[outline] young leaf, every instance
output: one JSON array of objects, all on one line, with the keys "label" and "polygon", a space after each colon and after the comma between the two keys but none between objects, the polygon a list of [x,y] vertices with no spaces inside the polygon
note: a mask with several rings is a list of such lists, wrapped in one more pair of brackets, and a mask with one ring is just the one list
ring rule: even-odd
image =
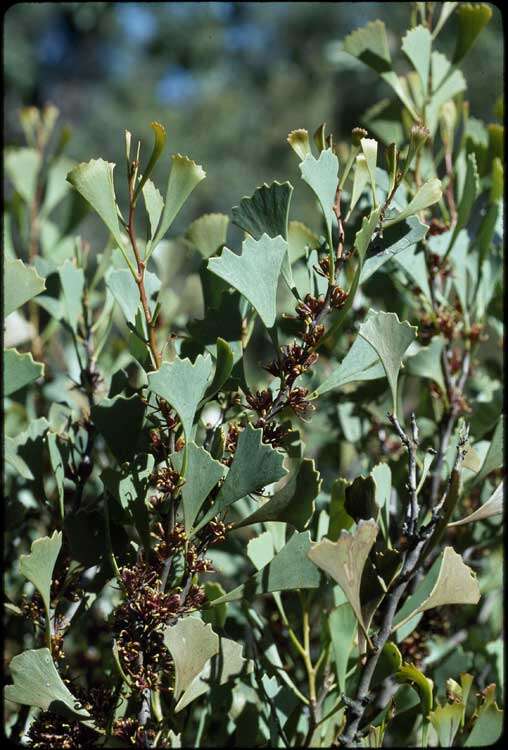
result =
[{"label": "young leaf", "polygon": [[400,609],[394,621],[393,631],[397,629],[418,613],[436,607],[454,604],[476,604],[480,597],[480,591],[475,573],[463,562],[462,557],[450,547],[445,547],[444,551],[435,562],[423,581]]},{"label": "young leaf", "polygon": [[154,133],[154,144],[151,156],[147,165],[142,174],[142,178],[136,187],[134,193],[134,203],[142,190],[151,174],[164,149],[166,141],[166,131],[163,125],[155,121],[150,124],[150,125]]},{"label": "young leaf", "polygon": [[44,375],[44,364],[34,361],[31,353],[19,353],[15,348],[4,349],[3,356],[3,395],[6,397],[20,390]]},{"label": "young leaf", "polygon": [[376,208],[376,175],[377,153],[377,142],[375,139],[363,138],[361,140],[361,147],[366,160],[366,164],[372,191],[372,197],[374,208]]},{"label": "young leaf", "polygon": [[25,265],[22,260],[18,259],[14,260],[10,260],[5,261],[3,286],[4,294],[4,319],[12,312],[43,291],[46,287],[46,282],[37,272],[33,267]]},{"label": "young leaf", "polygon": [[[214,460],[206,450],[193,442],[189,442],[187,454],[188,467],[186,473],[186,478],[181,491],[184,516],[185,530],[189,534],[203,503],[211,491],[223,476],[226,470],[225,466],[219,462]],[[181,471],[183,463],[183,451],[172,453],[170,459],[172,464],[177,471]]]},{"label": "young leaf", "polygon": [[68,260],[59,268],[59,273],[60,281],[63,293],[63,305],[65,312],[65,317],[73,332],[77,334],[78,323],[83,313],[83,295],[85,284],[85,278],[83,268],[77,268],[72,261]]},{"label": "young leaf", "polygon": [[113,236],[118,246],[126,258],[124,241],[121,234],[119,225],[113,177],[114,163],[107,162],[102,159],[93,159],[88,162],[79,164],[68,173],[67,179],[81,195],[92,207],[105,224]]},{"label": "young leaf", "polygon": [[158,230],[147,251],[147,256],[150,254],[167,232],[175,218],[191,193],[194,189],[206,176],[206,174],[202,167],[187,157],[180,154],[172,155],[172,166],[168,182],[164,208]]},{"label": "young leaf", "polygon": [[442,706],[438,705],[435,710],[430,712],[429,717],[437,735],[438,743],[439,747],[453,747],[455,737],[460,727],[464,710],[462,703],[453,703]]},{"label": "young leaf", "polygon": [[189,359],[176,358],[172,363],[165,362],[159,370],[148,374],[148,384],[151,391],[168,401],[178,414],[187,440],[190,440],[194,418],[198,405],[204,394],[212,368],[212,361],[210,355],[206,354],[205,356],[198,355],[193,365]]},{"label": "young leaf", "polygon": [[273,239],[280,235],[287,240],[288,226],[288,216],[293,187],[289,182],[281,183],[275,181],[269,185],[265,184],[257,188],[252,196],[242,198],[239,206],[232,207],[232,222],[258,241],[264,233]]},{"label": "young leaf", "polygon": [[379,528],[373,519],[366,521],[361,520],[353,533],[342,531],[337,542],[332,542],[327,539],[312,545],[308,555],[311,560],[335,580],[343,590],[363,630],[367,636],[366,627],[363,620],[360,597],[360,589],[362,576],[366,561],[375,542]]},{"label": "young leaf", "polygon": [[214,600],[212,604],[214,606],[223,602],[239,600],[245,597],[248,600],[256,595],[294,589],[318,588],[320,580],[319,570],[307,559],[311,544],[309,531],[294,534],[280,552],[265,566],[243,584],[218,599]]},{"label": "young leaf", "polygon": [[175,677],[174,696],[176,701],[199,674],[209,659],[219,652],[219,636],[213,632],[211,625],[203,623],[200,619],[191,616],[179,619],[175,625],[167,627],[164,633],[164,643],[172,655],[175,669]]},{"label": "young leaf", "polygon": [[353,183],[350,202],[349,206],[348,215],[352,212],[363,192],[370,178],[367,161],[364,154],[358,154],[355,161],[355,166],[353,176]]},{"label": "young leaf", "polygon": [[57,559],[62,545],[62,533],[55,531],[51,537],[45,537],[35,540],[31,546],[31,553],[27,555],[21,555],[19,564],[20,572],[24,576],[31,581],[40,594],[44,604],[47,615],[49,619],[50,601],[50,593],[53,571]]},{"label": "young leaf", "polygon": [[205,214],[191,223],[186,233],[185,237],[199,252],[206,259],[218,252],[226,242],[229,220],[227,215],[219,213]]},{"label": "young leaf", "polygon": [[489,5],[483,3],[479,4],[463,3],[459,3],[456,15],[459,25],[456,46],[452,62],[456,65],[468,52],[475,42],[478,36],[489,22],[492,15],[492,10]]},{"label": "young leaf", "polygon": [[442,191],[441,182],[438,178],[433,178],[424,183],[407,206],[398,214],[394,218],[386,220],[384,223],[385,228],[397,223],[404,219],[416,214],[436,203],[442,198]]},{"label": "young leaf", "polygon": [[307,155],[312,153],[310,145],[308,131],[304,129],[297,129],[292,131],[288,134],[287,141],[295,152],[299,157],[302,162],[305,159]]},{"label": "young leaf", "polygon": [[245,519],[235,524],[234,528],[239,528],[261,522],[274,521],[286,522],[301,532],[308,524],[314,511],[314,501],[319,493],[321,482],[319,472],[315,470],[314,459],[304,459],[296,470],[288,479],[287,483],[256,511]]},{"label": "young leaf", "polygon": [[148,179],[142,189],[145,206],[148,215],[150,226],[150,239],[154,238],[161,217],[164,205],[164,201],[159,191],[152,181]]},{"label": "young leaf", "polygon": [[496,515],[503,513],[503,484],[501,483],[487,501],[480,506],[477,510],[464,518],[452,523],[448,523],[448,528],[470,523],[481,521]]},{"label": "young leaf", "polygon": [[216,515],[235,502],[246,495],[282,478],[288,472],[283,466],[284,455],[262,441],[262,429],[257,429],[248,424],[240,434],[236,451],[231,467],[216,499],[208,512],[196,527],[197,532]]},{"label": "young leaf", "polygon": [[238,256],[226,247],[219,258],[211,258],[208,262],[208,269],[224,280],[236,289],[253,305],[267,328],[272,328],[275,322],[276,314],[276,297],[278,281],[283,261],[287,252],[287,242],[281,237],[270,238],[265,233],[258,241],[248,237],[242,244],[242,254]]},{"label": "young leaf", "polygon": [[5,698],[16,703],[37,707],[45,711],[49,710],[60,713],[69,714],[74,718],[86,719],[91,716],[86,709],[81,707],[79,702],[68,689],[56,669],[49,649],[43,648],[35,650],[28,650],[14,657],[11,661],[9,666],[14,684],[5,686]]},{"label": "young leaf", "polygon": [[409,682],[415,686],[421,698],[421,708],[424,717],[427,717],[433,706],[433,681],[429,678],[425,677],[423,673],[414,666],[405,662],[396,674],[396,678],[398,682]]},{"label": "young leaf", "polygon": [[319,158],[316,160],[312,154],[308,154],[300,164],[300,171],[303,179],[310,187],[316,196],[321,206],[327,227],[328,237],[331,236],[333,218],[334,214],[333,210],[338,182],[338,177],[339,163],[337,157],[331,149],[324,149],[320,154]]},{"label": "young leaf", "polygon": [[396,314],[392,313],[369,311],[369,315],[366,321],[360,326],[359,335],[368,342],[378,355],[385,370],[392,393],[394,415],[397,408],[397,382],[403,356],[405,352],[416,336],[417,328],[406,322],[400,322]]},{"label": "young leaf", "polygon": [[425,95],[428,93],[428,87],[432,41],[432,35],[428,29],[420,25],[408,31],[402,40],[402,49],[412,63],[420,78]]}]

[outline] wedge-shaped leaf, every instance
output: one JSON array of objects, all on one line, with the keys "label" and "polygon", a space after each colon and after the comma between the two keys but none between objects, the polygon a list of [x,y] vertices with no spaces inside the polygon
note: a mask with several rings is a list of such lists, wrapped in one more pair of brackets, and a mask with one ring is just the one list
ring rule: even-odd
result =
[{"label": "wedge-shaped leaf", "polygon": [[353,183],[349,208],[349,214],[353,210],[366,187],[369,181],[369,170],[365,156],[363,153],[356,156],[353,178]]},{"label": "wedge-shaped leaf", "polygon": [[131,398],[119,395],[111,399],[107,398],[95,405],[92,410],[92,416],[97,428],[103,436],[108,446],[117,459],[122,462],[131,459],[136,449],[138,439],[140,435],[145,413],[145,405],[138,395],[134,394]]},{"label": "wedge-shaped leaf", "polygon": [[448,527],[453,527],[484,520],[493,516],[503,513],[503,484],[501,483],[487,501],[484,503],[475,511],[461,520],[448,524]]},{"label": "wedge-shaped leaf", "polygon": [[216,499],[209,511],[199,523],[195,530],[200,529],[216,515],[241,498],[282,478],[288,472],[283,466],[284,457],[282,453],[274,449],[269,445],[262,442],[262,429],[257,429],[248,424],[240,434],[236,451],[231,467]]},{"label": "wedge-shaped leaf", "polygon": [[319,472],[315,469],[314,460],[304,459],[295,472],[291,474],[286,484],[271,497],[268,501],[252,514],[245,519],[235,524],[235,529],[256,523],[271,521],[279,521],[288,523],[300,531],[306,527],[314,512],[314,501],[319,493],[321,482]]},{"label": "wedge-shaped leaf", "polygon": [[365,26],[354,31],[345,38],[343,44],[343,49],[350,54],[357,58],[380,74],[390,71],[392,67],[391,60],[386,33],[385,24],[381,21],[377,20],[369,23]]},{"label": "wedge-shaped leaf", "polygon": [[354,611],[349,603],[345,602],[334,609],[330,614],[328,620],[330,634],[336,667],[337,677],[340,692],[344,694],[346,686],[346,676],[349,657],[353,647],[353,642],[357,627],[357,620]]},{"label": "wedge-shaped leaf", "polygon": [[338,182],[338,176],[339,164],[338,159],[331,149],[323,149],[317,161],[311,153],[307,155],[300,165],[300,171],[303,179],[310,187],[316,196],[323,212],[328,233],[330,237],[334,213],[333,210]]},{"label": "wedge-shaped leaf", "polygon": [[439,747],[453,747],[455,737],[460,727],[464,708],[462,703],[453,703],[442,706],[438,705],[435,710],[430,712],[429,717],[432,724],[436,732]]},{"label": "wedge-shaped leaf", "polygon": [[216,253],[226,242],[229,220],[228,215],[218,213],[205,214],[194,221],[190,225],[185,236],[188,241],[195,247],[204,258],[208,258]]},{"label": "wedge-shaped leaf", "polygon": [[149,178],[145,183],[142,190],[145,206],[148,216],[150,227],[150,239],[154,237],[157,230],[164,206],[164,201],[159,191],[152,181]]},{"label": "wedge-shaped leaf", "polygon": [[4,367],[3,376],[3,396],[7,397],[33,382],[44,374],[44,364],[34,361],[31,353],[20,353],[15,349],[5,349],[3,355],[3,363]]},{"label": "wedge-shaped leaf", "polygon": [[37,272],[33,267],[26,266],[20,259],[12,260],[5,261],[3,286],[4,292],[4,317],[6,317],[12,312],[43,291],[46,287],[45,280]]},{"label": "wedge-shaped leaf", "polygon": [[407,206],[398,214],[393,218],[385,221],[383,226],[388,227],[418,213],[436,203],[442,198],[442,190],[441,181],[437,178],[432,178],[424,183]]},{"label": "wedge-shaped leaf", "polygon": [[370,310],[366,321],[360,326],[359,335],[368,342],[378,355],[385,370],[392,393],[394,414],[396,413],[397,405],[397,381],[403,357],[409,345],[413,342],[418,329],[407,322],[400,322],[395,313],[388,313],[381,311],[370,314]]},{"label": "wedge-shaped leaf", "polygon": [[384,233],[384,241],[387,245],[384,249],[374,255],[366,260],[363,266],[360,277],[360,284],[362,284],[386,262],[392,258],[396,259],[400,253],[402,253],[409,248],[414,247],[426,236],[428,230],[428,226],[420,221],[416,215],[408,218],[403,225],[395,225]]},{"label": "wedge-shaped leaf", "polygon": [[361,138],[361,147],[366,160],[366,164],[372,191],[374,205],[376,202],[376,176],[377,154],[377,149],[378,145],[376,140],[371,138]]},{"label": "wedge-shaped leaf", "polygon": [[428,29],[420,25],[408,31],[402,40],[402,49],[412,63],[420,78],[425,95],[428,91],[428,86],[430,66],[432,41],[432,35]]},{"label": "wedge-shaped leaf", "polygon": [[273,239],[280,235],[287,240],[289,207],[293,190],[292,186],[289,182],[281,183],[275,181],[269,185],[265,184],[257,189],[251,197],[243,197],[239,206],[232,207],[232,222],[258,241],[264,233]]},{"label": "wedge-shaped leaf", "polygon": [[257,595],[287,590],[311,588],[319,588],[320,576],[318,569],[307,558],[311,544],[309,531],[294,534],[287,543],[266,566],[261,569],[243,584],[212,602],[213,606],[222,602],[238,600],[244,598],[248,600]]},{"label": "wedge-shaped leaf", "polygon": [[397,681],[403,683],[408,682],[414,685],[420,695],[422,712],[424,717],[428,716],[433,707],[433,681],[429,678],[425,677],[425,675],[413,665],[405,662],[396,674]]},{"label": "wedge-shaped leaf", "polygon": [[155,247],[164,236],[182,207],[193,190],[206,176],[206,174],[202,167],[187,157],[180,154],[176,154],[172,156],[172,166],[169,177],[164,208],[159,226],[156,235],[151,244],[151,251]]},{"label": "wedge-shaped leaf", "polygon": [[[187,459],[188,463],[185,481],[182,488],[182,500],[184,515],[185,531],[190,534],[196,518],[205,500],[211,491],[223,476],[226,470],[224,465],[213,459],[207,451],[193,442],[188,442]],[[181,471],[183,463],[183,452],[177,452],[170,455],[171,463],[177,471]]]},{"label": "wedge-shaped leaf", "polygon": [[210,355],[206,354],[206,356],[198,355],[193,365],[189,359],[176,358],[172,363],[165,362],[159,370],[148,374],[148,385],[150,390],[170,403],[177,413],[180,419],[186,438],[190,440],[194,418],[198,406],[205,392],[212,368],[212,361]]},{"label": "wedge-shaped leaf", "polygon": [[464,563],[461,556],[454,551],[452,547],[445,547],[444,551],[435,562],[423,581],[408,599],[395,617],[393,629],[394,631],[418,613],[436,607],[454,604],[476,604],[480,597],[480,591],[475,573]]},{"label": "wedge-shaped leaf", "polygon": [[498,422],[490,445],[479,473],[473,478],[472,482],[473,486],[479,483],[493,471],[503,466],[504,424],[504,415],[501,415]]},{"label": "wedge-shaped leaf", "polygon": [[125,253],[125,247],[120,230],[118,219],[117,209],[113,177],[114,163],[107,162],[102,159],[94,159],[86,163],[79,164],[68,173],[67,179],[97,213],[110,231],[120,249]]},{"label": "wedge-shaped leaf", "polygon": [[457,2],[444,2],[441,7],[440,15],[433,29],[432,35],[433,39],[435,39],[443,27],[446,22],[453,12],[459,3]]},{"label": "wedge-shaped leaf", "polygon": [[459,30],[456,38],[457,40],[453,60],[454,64],[458,63],[467,53],[473,45],[483,29],[489,22],[492,15],[492,9],[488,4],[482,3],[478,4],[464,3],[459,3],[456,13],[459,25]]},{"label": "wedge-shaped leaf", "polygon": [[175,677],[174,696],[176,701],[200,673],[205,665],[211,657],[219,652],[219,636],[214,633],[210,624],[203,623],[200,619],[191,616],[180,619],[176,624],[167,628],[164,632],[164,642],[173,657],[175,669]]},{"label": "wedge-shaped leaf", "polygon": [[385,376],[385,371],[376,352],[369,343],[358,336],[339,366],[319,387],[316,392],[317,395],[321,395],[335,388],[340,388],[349,383],[361,381],[366,381],[381,378]]},{"label": "wedge-shaped leaf", "polygon": [[[106,286],[111,292],[115,300],[120,307],[128,323],[135,327],[137,313],[140,307],[140,301],[139,290],[135,281],[131,273],[126,269],[109,269],[105,276]],[[156,305],[155,298],[161,286],[159,278],[153,273],[145,271],[144,277],[145,281],[145,289],[147,296],[149,307],[153,315]]]},{"label": "wedge-shaped leaf", "polygon": [[297,129],[289,132],[287,139],[292,148],[302,161],[306,158],[307,155],[311,153],[311,150],[308,131],[304,129]]},{"label": "wedge-shaped leaf", "polygon": [[441,362],[442,353],[445,342],[441,336],[433,338],[428,346],[420,348],[416,354],[407,358],[406,364],[408,373],[419,377],[431,379],[439,386],[443,393],[447,392],[442,371]]},{"label": "wedge-shaped leaf", "polygon": [[366,627],[363,620],[360,597],[360,589],[362,576],[366,561],[375,542],[379,529],[374,520],[359,521],[354,533],[342,531],[336,543],[324,538],[321,542],[313,544],[308,556],[315,564],[329,575],[339,584],[347,598],[364,632],[366,633]]},{"label": "wedge-shaped leaf", "polygon": [[236,289],[253,305],[268,329],[275,324],[277,287],[283,261],[287,252],[287,243],[280,235],[272,239],[265,234],[258,241],[248,237],[242,244],[242,255],[237,255],[227,248],[223,250],[221,257],[217,258],[211,258],[208,262],[208,269],[224,280]]},{"label": "wedge-shaped leaf", "polygon": [[79,702],[68,689],[58,673],[48,648],[42,648],[35,650],[28,650],[16,656],[11,660],[9,667],[14,683],[5,687],[5,698],[16,703],[37,707],[45,711],[49,710],[60,713],[69,714],[76,718],[86,719],[90,717],[89,712],[80,706]]},{"label": "wedge-shaped leaf", "polygon": [[154,456],[145,454],[124,465],[119,470],[108,467],[101,472],[101,479],[104,486],[126,514],[124,518],[126,523],[134,523],[145,548],[150,549],[150,533],[149,512],[145,501],[147,496],[154,465]]},{"label": "wedge-shaped leaf", "polygon": [[50,592],[53,572],[55,564],[62,546],[62,533],[55,531],[51,537],[44,537],[36,540],[32,543],[30,555],[21,555],[19,565],[21,574],[25,576],[33,584],[40,594],[44,604],[47,615],[49,618],[50,600]]},{"label": "wedge-shaped leaf", "polygon": [[[82,268],[77,268],[70,260],[66,260],[59,270],[60,281],[63,293],[63,305],[65,312],[65,318],[74,332],[77,332],[78,323],[83,314],[83,295],[85,283],[84,272]],[[127,270],[128,275],[131,275]]]},{"label": "wedge-shaped leaf", "polygon": [[241,673],[245,668],[246,660],[242,655],[243,646],[228,638],[220,638],[219,652],[208,661],[200,672],[190,684],[178,702],[175,708],[176,714],[197,698],[210,690],[211,686],[222,685]]},{"label": "wedge-shaped leaf", "polygon": [[490,688],[486,688],[484,692],[487,696],[478,711],[478,715],[472,730],[464,743],[464,747],[474,747],[495,746],[502,734],[503,730],[503,726],[504,712],[499,709],[494,699],[490,699],[487,692]]},{"label": "wedge-shaped leaf", "polygon": [[39,172],[41,165],[41,158],[40,154],[36,149],[26,148],[13,148],[6,150],[4,162],[5,170],[15,189],[27,204],[31,204],[35,196]]}]

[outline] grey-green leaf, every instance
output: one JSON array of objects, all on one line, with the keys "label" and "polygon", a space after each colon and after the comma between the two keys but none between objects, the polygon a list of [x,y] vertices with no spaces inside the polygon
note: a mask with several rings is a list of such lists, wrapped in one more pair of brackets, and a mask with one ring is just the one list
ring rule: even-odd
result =
[{"label": "grey-green leaf", "polygon": [[432,41],[432,35],[428,29],[420,25],[408,31],[402,40],[402,49],[412,63],[420,78],[425,94],[428,92],[428,87]]},{"label": "grey-green leaf", "polygon": [[21,555],[19,564],[21,574],[31,581],[41,595],[47,613],[49,613],[50,605],[50,593],[53,571],[57,559],[62,545],[62,533],[55,531],[51,537],[45,537],[35,540],[31,546],[31,553],[27,555]]},{"label": "grey-green leaf", "polygon": [[265,184],[257,188],[251,197],[243,197],[239,205],[232,208],[232,222],[258,241],[264,233],[273,239],[279,235],[287,240],[288,228],[288,216],[293,187],[289,182],[281,183],[275,181],[269,185]]},{"label": "grey-green leaf", "polygon": [[199,674],[209,659],[219,652],[219,636],[214,633],[210,624],[203,623],[200,619],[191,616],[180,619],[176,624],[167,628],[164,633],[164,642],[173,657],[175,669],[175,679],[174,696],[176,701]]},{"label": "grey-green leaf", "polygon": [[4,367],[3,376],[3,396],[7,397],[33,382],[44,374],[44,364],[34,361],[31,353],[19,353],[16,349],[13,348],[4,350],[3,357],[3,363]]},{"label": "grey-green leaf", "polygon": [[[192,527],[205,499],[223,476],[226,470],[225,466],[212,458],[206,450],[192,442],[187,445],[187,468],[185,482],[181,490],[185,529],[187,533],[191,533]],[[177,471],[181,471],[183,463],[183,452],[174,452],[170,457],[172,464]]]},{"label": "grey-green leaf", "polygon": [[248,237],[242,244],[242,254],[238,256],[226,247],[219,258],[211,258],[208,262],[208,269],[224,280],[240,292],[255,308],[267,328],[271,328],[275,324],[277,287],[283,261],[287,252],[287,242],[280,235],[272,239],[264,233],[258,241]]},{"label": "grey-green leaf", "polygon": [[185,236],[188,241],[195,247],[204,258],[208,258],[216,253],[226,242],[229,219],[227,215],[219,213],[209,213],[200,217],[191,223]]},{"label": "grey-green leaf", "polygon": [[262,429],[257,429],[248,424],[239,437],[234,459],[225,481],[212,507],[195,529],[201,529],[209,520],[242,497],[282,478],[288,472],[283,466],[284,457],[282,453],[274,449],[269,445],[262,442]]},{"label": "grey-green leaf", "polygon": [[4,294],[4,317],[5,317],[34,297],[42,292],[46,287],[45,280],[37,272],[33,267],[26,266],[20,258],[15,260],[6,260],[4,268],[4,278],[3,282]]},{"label": "grey-green leaf", "polygon": [[182,359],[178,357],[171,363],[164,362],[159,370],[148,374],[148,384],[151,391],[168,401],[178,414],[187,440],[190,440],[194,418],[198,406],[204,394],[212,368],[212,361],[210,355],[198,355],[193,365],[188,358]]},{"label": "grey-green leaf", "polygon": [[86,719],[90,717],[89,712],[80,706],[79,702],[68,689],[58,673],[48,648],[43,648],[35,650],[28,650],[14,657],[11,661],[9,667],[14,683],[5,687],[5,698],[16,703],[37,707],[45,711],[49,710],[61,713],[70,714],[76,718]]},{"label": "grey-green leaf", "polygon": [[65,317],[74,333],[77,333],[78,322],[82,316],[83,304],[82,296],[83,297],[85,282],[84,272],[82,268],[77,268],[71,260],[66,260],[59,270],[59,275],[63,293],[63,304],[65,312]]},{"label": "grey-green leaf", "polygon": [[400,322],[396,314],[380,311],[376,313],[374,311],[359,328],[359,335],[367,341],[377,353],[384,367],[392,393],[394,414],[396,414],[397,406],[397,384],[398,376],[402,363],[402,359],[408,347],[414,340],[418,329],[406,321]]},{"label": "grey-green leaf", "polygon": [[303,180],[310,186],[317,198],[321,206],[325,220],[329,237],[331,234],[332,223],[334,214],[333,210],[338,182],[338,175],[339,163],[337,157],[331,149],[324,149],[321,152],[317,161],[311,153],[307,155],[300,165],[300,169]]},{"label": "grey-green leaf", "polygon": [[172,155],[172,166],[169,177],[164,208],[157,233],[151,245],[153,250],[167,232],[176,216],[195,187],[205,178],[206,174],[202,167],[186,156],[179,154]]}]

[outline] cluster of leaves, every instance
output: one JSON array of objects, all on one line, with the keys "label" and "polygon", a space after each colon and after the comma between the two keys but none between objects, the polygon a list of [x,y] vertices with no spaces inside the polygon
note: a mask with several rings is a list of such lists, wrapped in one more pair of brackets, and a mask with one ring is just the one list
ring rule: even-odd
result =
[{"label": "cluster of leaves", "polygon": [[[339,143],[321,125],[312,138],[301,128],[288,135],[308,197],[316,209],[316,230],[290,218],[292,183],[266,183],[232,209],[232,223],[245,234],[240,248],[228,248],[229,216],[211,213],[194,220],[183,237],[165,239],[177,215],[206,172],[187,156],[173,155],[164,197],[150,177],[166,148],[165,128],[154,121],[154,147],[144,166],[126,131],[126,216],[117,205],[113,164],[99,158],[77,165],[62,154],[69,136],[56,128],[57,111],[29,109],[20,113],[28,147],[8,150],[4,164],[13,189],[5,219],[6,256],[4,273],[7,525],[6,627],[11,684],[6,687],[9,735],[35,748],[220,746],[441,745],[490,745],[501,732],[502,650],[499,594],[502,443],[501,362],[502,125],[474,121],[463,98],[466,84],[458,66],[490,16],[488,6],[446,3],[435,20],[432,4],[416,4],[420,22],[408,31],[400,44],[413,69],[404,77],[395,73],[381,21],[357,30],[344,41],[345,50],[374,69],[393,88],[399,102],[382,102],[364,116],[369,132],[355,127],[349,143]],[[192,319],[167,281],[184,254],[191,258],[205,314]],[[108,241],[101,253],[93,253],[75,229],[90,207],[108,229]],[[453,61],[433,48],[440,29],[453,13],[459,30]],[[377,165],[384,144],[385,168]]]}]

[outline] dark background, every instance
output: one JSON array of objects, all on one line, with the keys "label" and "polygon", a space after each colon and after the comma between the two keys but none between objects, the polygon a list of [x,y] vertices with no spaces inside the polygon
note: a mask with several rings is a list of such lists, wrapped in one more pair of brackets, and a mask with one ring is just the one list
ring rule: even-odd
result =
[{"label": "dark background", "polygon": [[[297,160],[285,140],[289,131],[303,126],[312,133],[324,120],[338,140],[361,121],[362,112],[391,92],[372,72],[339,49],[344,35],[378,17],[386,23],[392,55],[402,73],[408,66],[398,47],[397,36],[409,27],[413,3],[285,2],[121,3],[20,3],[11,7],[4,16],[5,136],[10,145],[24,142],[17,118],[21,105],[54,103],[74,130],[67,154],[80,161],[99,156],[118,163],[117,180],[124,174],[124,128],[143,139],[145,159],[151,149],[152,136],[149,123],[156,118],[167,127],[169,151],[187,154],[203,165],[209,175],[179,217],[175,229],[181,229],[195,217],[206,211],[230,212],[230,207],[264,181],[298,179]],[[503,45],[501,12],[493,5],[493,18],[464,64],[472,115],[490,121],[496,97],[501,93]],[[438,37],[438,48],[449,53],[453,50],[456,20],[452,16]],[[160,187],[165,189],[168,162],[163,160],[156,173]]]}]

